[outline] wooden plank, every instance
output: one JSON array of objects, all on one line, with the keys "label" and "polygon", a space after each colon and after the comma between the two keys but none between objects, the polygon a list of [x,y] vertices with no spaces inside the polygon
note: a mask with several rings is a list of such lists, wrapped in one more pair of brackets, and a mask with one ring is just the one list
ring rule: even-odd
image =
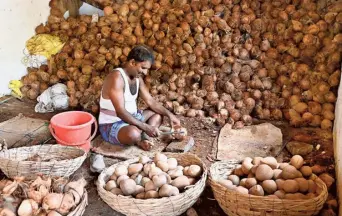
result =
[{"label": "wooden plank", "polygon": [[30,146],[40,144],[45,142],[51,139],[51,136],[48,127],[49,122],[44,120],[29,118],[24,116],[20,114],[17,116],[4,122],[0,123],[0,135],[1,141],[6,143],[8,148],[15,148],[25,146]]}]

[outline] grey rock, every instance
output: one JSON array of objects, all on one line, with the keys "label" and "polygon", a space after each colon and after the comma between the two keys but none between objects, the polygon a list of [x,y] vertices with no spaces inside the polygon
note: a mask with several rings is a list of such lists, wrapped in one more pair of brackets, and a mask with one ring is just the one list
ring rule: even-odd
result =
[{"label": "grey rock", "polygon": [[168,152],[172,152],[181,153],[190,151],[190,150],[194,145],[195,142],[194,141],[193,137],[189,136],[186,136],[184,140],[180,141],[176,141],[172,142],[166,147],[166,151]]}]

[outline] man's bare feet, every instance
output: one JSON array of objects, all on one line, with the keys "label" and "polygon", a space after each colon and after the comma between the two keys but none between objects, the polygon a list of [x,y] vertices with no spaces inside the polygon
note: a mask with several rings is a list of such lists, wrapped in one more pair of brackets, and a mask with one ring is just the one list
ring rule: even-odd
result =
[{"label": "man's bare feet", "polygon": [[154,145],[152,141],[147,140],[143,140],[139,142],[138,141],[137,145],[142,148],[142,149],[146,151],[150,151]]}]

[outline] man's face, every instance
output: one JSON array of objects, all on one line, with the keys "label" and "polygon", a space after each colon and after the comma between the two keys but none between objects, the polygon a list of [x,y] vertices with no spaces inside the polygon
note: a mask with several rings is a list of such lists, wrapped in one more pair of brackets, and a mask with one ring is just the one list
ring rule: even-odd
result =
[{"label": "man's face", "polygon": [[130,65],[130,69],[129,70],[130,76],[135,77],[145,77],[143,76],[147,75],[148,70],[151,68],[151,63],[150,61],[138,62],[131,60],[129,64]]}]

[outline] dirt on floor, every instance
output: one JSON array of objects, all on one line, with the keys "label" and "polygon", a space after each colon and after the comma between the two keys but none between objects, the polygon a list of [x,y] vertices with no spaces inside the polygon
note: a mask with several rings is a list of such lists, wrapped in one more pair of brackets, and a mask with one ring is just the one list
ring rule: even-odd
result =
[{"label": "dirt on floor", "polygon": [[[189,151],[200,157],[204,162],[208,168],[215,161],[217,136],[219,132],[220,128],[211,122],[210,119],[192,119],[183,117],[179,117],[183,126],[187,128],[189,135],[193,136],[195,141],[195,146]],[[315,134],[319,137],[312,143],[316,149],[317,145],[321,145],[319,149],[314,151],[305,157],[305,160],[308,165],[312,166],[316,164],[327,167],[327,172],[333,176],[335,175],[334,170],[334,164],[332,142],[332,136],[325,132],[319,129],[305,128],[298,129],[289,127],[285,122],[272,122],[282,130],[285,142],[290,141],[295,134]],[[88,187],[89,195],[89,205],[84,215],[86,216],[101,215],[105,216],[114,215],[122,215],[122,214],[115,212],[106,204],[101,200],[97,194],[94,182],[96,181],[97,175],[91,174],[89,172],[89,160],[88,158],[82,167],[83,172],[89,183]],[[225,215],[225,214],[216,201],[209,185],[207,185],[206,189],[199,199],[193,207],[197,212],[199,216],[205,216],[210,215],[214,216]],[[289,161],[291,156],[289,152],[284,147],[281,157],[283,161]],[[330,190],[329,199],[334,199],[336,196],[336,188],[334,184]],[[106,165],[108,166],[118,162],[118,160],[107,158]],[[324,215],[323,213],[319,215]]]},{"label": "dirt on floor", "polygon": [[[214,157],[211,154],[213,149],[214,141],[217,136],[219,131],[219,127],[215,126],[211,119],[194,119],[179,117],[183,126],[188,129],[188,134],[194,137],[195,143],[190,152],[199,156],[209,168]],[[96,187],[95,185],[98,175],[91,173],[89,169],[90,163],[89,156],[80,169],[74,174],[76,175],[80,174],[84,176],[88,183],[87,187],[88,195],[88,205],[84,214],[84,216],[92,216],[96,215],[107,216],[119,216],[123,215],[117,212],[112,209],[98,196]],[[0,99],[0,123],[16,116],[20,113],[28,117],[46,120],[50,120],[52,116],[58,112],[42,114],[34,112],[35,101],[25,100],[22,101],[12,97],[4,97]],[[200,216],[203,215],[225,215],[214,198],[209,185],[194,206]],[[105,161],[107,166],[109,166],[120,161],[116,159],[106,158]],[[165,124],[168,124],[167,119],[165,119]],[[49,143],[56,143],[53,140]],[[4,177],[3,173],[0,177]]]},{"label": "dirt on floor", "polygon": [[[208,168],[215,161],[217,150],[217,137],[219,133],[220,127],[215,125],[211,118],[198,119],[194,118],[179,117],[183,127],[187,128],[188,134],[194,138],[196,145],[189,151],[195,154],[201,158]],[[297,129],[289,127],[285,122],[271,122],[276,126],[282,129],[284,140],[285,143],[291,140],[294,135],[300,133],[305,133],[311,135],[316,135],[316,139],[311,143],[314,147],[314,152],[305,157],[307,164],[313,165],[318,164],[325,167],[330,174],[334,177],[334,165],[332,139],[331,132],[327,133],[318,129]],[[95,183],[97,179],[97,174],[90,173],[89,168],[90,162],[88,157],[80,169],[76,173],[84,176],[88,182],[87,189],[89,196],[89,203],[84,214],[86,216],[103,215],[101,216],[123,215],[112,210],[106,203],[104,203],[98,195]],[[13,98],[1,103],[5,98],[1,98],[0,103],[0,122],[2,122],[16,116],[20,113],[29,117],[48,120],[56,113],[38,114],[34,112],[34,107],[35,103],[31,101],[21,101]],[[194,206],[194,208],[200,216],[211,215],[225,215],[215,199],[209,186],[207,186],[204,192]],[[284,161],[289,161],[290,155],[285,147],[281,156]],[[106,158],[106,165],[109,166],[119,161],[116,159]],[[329,199],[332,199],[337,195],[333,192],[337,190],[334,185],[330,191]],[[164,121],[167,125],[167,120]]]}]

